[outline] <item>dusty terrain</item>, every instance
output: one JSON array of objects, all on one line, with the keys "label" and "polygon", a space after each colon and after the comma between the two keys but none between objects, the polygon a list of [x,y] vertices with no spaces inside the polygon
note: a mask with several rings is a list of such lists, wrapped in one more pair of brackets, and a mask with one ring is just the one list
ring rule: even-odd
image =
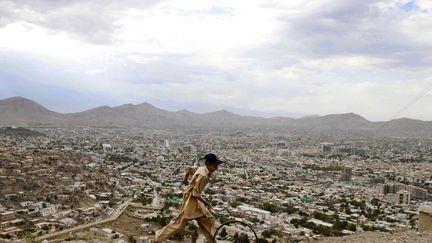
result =
[{"label": "dusty terrain", "polygon": [[414,230],[409,230],[407,231],[394,233],[374,232],[365,232],[349,236],[339,237],[330,237],[322,238],[318,240],[314,241],[310,241],[308,242],[332,243],[347,242],[376,243],[391,242],[428,243],[432,242],[432,232],[418,232]]}]

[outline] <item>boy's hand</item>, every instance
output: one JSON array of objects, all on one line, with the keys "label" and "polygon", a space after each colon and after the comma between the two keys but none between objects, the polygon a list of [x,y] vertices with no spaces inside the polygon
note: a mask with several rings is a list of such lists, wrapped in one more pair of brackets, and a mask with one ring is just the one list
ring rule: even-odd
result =
[{"label": "boy's hand", "polygon": [[213,211],[213,208],[211,204],[207,202],[205,205],[210,211]]},{"label": "boy's hand", "polygon": [[182,182],[183,184],[187,186],[189,183],[187,179],[184,179]]}]

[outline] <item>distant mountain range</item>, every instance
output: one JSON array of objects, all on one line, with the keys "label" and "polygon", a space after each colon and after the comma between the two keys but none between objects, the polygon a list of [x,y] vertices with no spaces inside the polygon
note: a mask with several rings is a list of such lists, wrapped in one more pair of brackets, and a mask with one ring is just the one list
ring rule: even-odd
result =
[{"label": "distant mountain range", "polygon": [[267,118],[251,116],[243,116],[224,110],[202,114],[183,110],[172,112],[160,109],[148,103],[136,104],[126,104],[114,107],[102,106],[81,112],[64,114],[52,111],[31,100],[21,97],[14,97],[0,100],[0,125],[32,125],[43,124],[63,126],[132,126],[185,127],[209,128],[213,127],[230,128],[252,128],[283,129],[324,133],[342,131],[356,133],[371,134],[379,132],[379,136],[406,137],[432,137],[432,122],[405,118],[397,119],[386,122],[372,122],[354,113],[338,114],[333,114],[322,116],[309,116],[296,119],[284,117]]}]

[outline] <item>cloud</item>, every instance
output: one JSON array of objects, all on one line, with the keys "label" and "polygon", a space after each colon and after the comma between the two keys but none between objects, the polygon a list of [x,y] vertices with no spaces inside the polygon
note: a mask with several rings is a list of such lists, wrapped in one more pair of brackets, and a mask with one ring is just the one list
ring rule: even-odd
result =
[{"label": "cloud", "polygon": [[117,28],[116,22],[121,16],[123,12],[131,8],[146,9],[153,7],[162,1],[137,1],[133,0],[121,1],[81,0],[73,1],[61,0],[57,1],[43,0],[15,0],[13,1],[3,1],[0,4],[0,11],[2,18],[0,18],[0,24],[4,26],[11,23],[24,22],[37,25],[51,30],[55,32],[65,32],[75,37],[94,44],[108,44],[115,41],[113,35]]},{"label": "cloud", "polygon": [[93,69],[85,71],[86,74],[97,74],[104,73],[108,70],[104,69]]},{"label": "cloud", "polygon": [[295,57],[302,58],[320,58],[332,56],[367,56],[372,58],[387,59],[386,65],[392,63],[395,68],[415,68],[421,66],[430,66],[431,60],[425,52],[431,55],[430,24],[431,14],[420,9],[416,11],[406,12],[395,0],[391,6],[388,1],[325,1],[313,1],[301,6],[302,10],[294,11],[290,9],[285,9],[278,5],[273,6],[281,9],[279,18],[283,26],[280,36],[275,43],[267,43],[254,50],[249,50],[246,55],[267,59],[279,59],[282,63],[272,61],[274,66],[281,66],[286,60],[288,65],[295,62]]},{"label": "cloud", "polygon": [[[416,95],[427,83],[432,70],[432,38],[430,29],[432,16],[430,1],[416,1],[396,0],[388,1],[320,0],[306,1],[302,0],[280,1],[251,0],[247,2],[222,0],[108,1],[95,0],[59,1],[17,1],[0,1],[0,54],[2,71],[19,75],[33,83],[71,91],[71,99],[81,102],[76,93],[94,97],[111,97],[110,102],[128,103],[132,101],[151,100],[166,104],[186,104],[197,107],[204,103],[206,107],[232,107],[239,110],[252,110],[277,114],[316,114],[356,112],[370,119],[387,119],[393,113],[389,107],[402,105]],[[412,117],[432,118],[413,106]],[[12,96],[16,89],[8,88]],[[430,95],[423,98],[429,102]]]}]

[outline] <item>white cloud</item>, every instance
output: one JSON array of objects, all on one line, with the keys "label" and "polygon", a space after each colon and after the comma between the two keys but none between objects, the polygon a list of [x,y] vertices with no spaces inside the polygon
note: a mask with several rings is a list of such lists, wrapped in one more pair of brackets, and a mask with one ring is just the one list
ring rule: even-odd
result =
[{"label": "white cloud", "polygon": [[93,69],[85,71],[86,74],[97,74],[104,73],[108,70],[104,69]]},{"label": "white cloud", "polygon": [[[175,102],[205,102],[225,106],[280,113],[293,112],[300,114],[355,112],[371,119],[387,119],[392,111],[389,107],[398,106],[409,100],[427,83],[432,70],[431,1],[357,1],[353,0],[273,1],[256,0],[246,1],[209,0],[125,1],[121,3],[114,1],[28,1],[18,0],[0,2],[0,55],[14,55],[14,64],[0,66],[0,73],[13,70],[38,82],[48,83],[90,94],[105,93],[127,103],[129,97],[153,98]],[[406,114],[432,120],[431,116],[414,107]],[[38,72],[28,71],[31,66]],[[423,100],[431,100],[428,95]]]}]

